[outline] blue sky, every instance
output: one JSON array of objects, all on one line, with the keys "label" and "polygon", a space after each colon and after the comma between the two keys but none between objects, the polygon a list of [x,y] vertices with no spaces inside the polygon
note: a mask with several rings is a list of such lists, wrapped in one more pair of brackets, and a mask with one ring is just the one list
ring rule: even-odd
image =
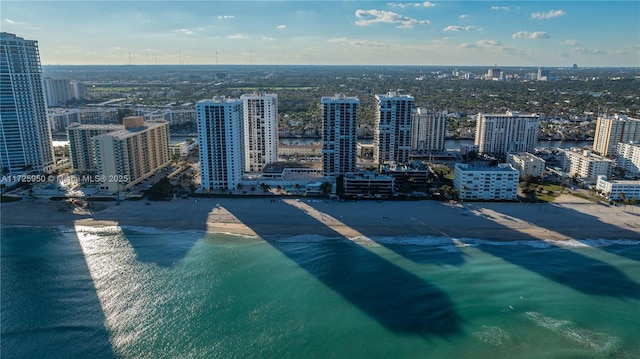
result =
[{"label": "blue sky", "polygon": [[0,30],[39,42],[42,64],[215,64],[304,64],[427,65],[571,66],[575,62],[581,67],[602,66],[640,66],[640,1],[435,1],[431,2],[341,1],[60,1],[2,1],[0,5]]}]

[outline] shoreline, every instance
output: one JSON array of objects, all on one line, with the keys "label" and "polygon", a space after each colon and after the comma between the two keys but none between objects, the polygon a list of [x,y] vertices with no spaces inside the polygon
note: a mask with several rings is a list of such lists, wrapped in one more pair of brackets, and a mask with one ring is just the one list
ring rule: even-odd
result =
[{"label": "shoreline", "polygon": [[201,198],[177,199],[165,202],[126,201],[116,205],[112,202],[95,202],[93,212],[78,207],[59,212],[60,203],[46,199],[24,202],[2,203],[0,221],[1,226],[85,226],[96,227],[117,225],[122,226],[182,230],[199,230],[210,233],[223,233],[257,237],[311,235],[352,238],[365,237],[425,237],[474,238],[501,241],[542,240],[627,239],[640,241],[640,207],[610,207],[586,201],[570,195],[562,195],[553,203],[539,204],[492,202],[469,202],[452,204],[433,201],[370,201],[338,202],[315,199],[302,199],[282,198],[275,201],[271,198]]}]

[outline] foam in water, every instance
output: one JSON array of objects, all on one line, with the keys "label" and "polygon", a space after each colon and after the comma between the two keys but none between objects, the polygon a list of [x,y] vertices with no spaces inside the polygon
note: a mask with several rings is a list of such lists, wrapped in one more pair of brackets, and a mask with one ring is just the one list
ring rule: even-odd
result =
[{"label": "foam in water", "polygon": [[601,352],[613,352],[618,348],[620,341],[618,338],[602,333],[595,332],[579,327],[576,323],[566,320],[561,320],[542,315],[541,313],[529,311],[525,312],[525,316],[534,323],[555,333],[586,348]]},{"label": "foam in water", "polygon": [[482,326],[480,331],[476,331],[472,333],[475,338],[485,343],[495,346],[503,345],[506,342],[511,340],[511,336],[504,330],[498,327],[484,325],[486,326]]}]

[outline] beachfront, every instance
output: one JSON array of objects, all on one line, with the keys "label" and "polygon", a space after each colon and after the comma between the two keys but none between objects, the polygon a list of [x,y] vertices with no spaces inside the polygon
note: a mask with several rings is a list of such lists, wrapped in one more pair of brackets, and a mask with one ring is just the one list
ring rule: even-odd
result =
[{"label": "beachfront", "polygon": [[118,205],[114,202],[95,202],[93,210],[78,208],[60,212],[61,203],[43,199],[27,202],[2,203],[0,224],[7,225],[51,226],[80,224],[89,226],[112,225],[202,230],[213,233],[228,233],[253,236],[286,235],[315,235],[352,238],[357,237],[428,236],[459,238],[480,238],[500,240],[556,240],[605,238],[610,239],[640,239],[640,209],[632,207],[611,207],[586,201],[570,195],[563,195],[554,202],[545,204],[501,203],[486,202],[448,203],[429,201],[381,201],[339,202],[313,199],[233,198],[202,198],[179,199],[163,202],[125,201]]}]

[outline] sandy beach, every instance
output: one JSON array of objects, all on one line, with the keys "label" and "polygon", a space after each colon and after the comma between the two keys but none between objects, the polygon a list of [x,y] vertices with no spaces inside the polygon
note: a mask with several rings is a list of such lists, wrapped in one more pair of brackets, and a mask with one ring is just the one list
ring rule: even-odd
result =
[{"label": "sandy beach", "polygon": [[570,195],[565,195],[548,204],[496,203],[485,202],[445,203],[430,201],[380,201],[339,202],[314,199],[232,198],[192,198],[161,202],[125,201],[118,205],[114,202],[96,202],[93,210],[78,208],[59,211],[62,203],[44,199],[27,202],[2,203],[0,221],[1,225],[58,226],[97,226],[112,225],[201,230],[214,233],[267,236],[280,235],[286,236],[311,234],[340,237],[444,236],[455,238],[481,238],[499,240],[526,240],[531,239],[554,240],[607,238],[612,239],[640,239],[640,208],[628,207],[611,207],[586,201]]}]

